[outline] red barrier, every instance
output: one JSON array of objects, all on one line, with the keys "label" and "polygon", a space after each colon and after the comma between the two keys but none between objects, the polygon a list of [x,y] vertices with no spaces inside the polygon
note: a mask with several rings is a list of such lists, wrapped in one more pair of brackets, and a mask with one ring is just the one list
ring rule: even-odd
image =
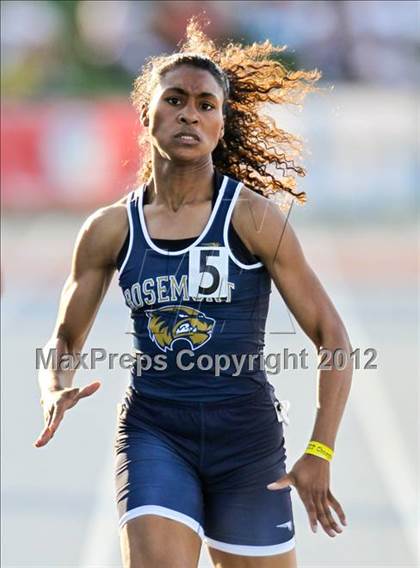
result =
[{"label": "red barrier", "polygon": [[133,186],[140,159],[137,143],[140,126],[136,115],[130,104],[118,100],[96,101],[73,101],[23,105],[4,105],[2,109],[1,146],[1,170],[2,204],[6,209],[23,210],[54,208],[87,209],[109,203],[126,193]]}]

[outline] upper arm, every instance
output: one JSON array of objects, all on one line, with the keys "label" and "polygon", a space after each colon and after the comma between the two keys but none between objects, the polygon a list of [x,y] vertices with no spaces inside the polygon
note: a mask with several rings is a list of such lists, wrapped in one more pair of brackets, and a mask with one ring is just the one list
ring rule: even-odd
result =
[{"label": "upper arm", "polygon": [[241,192],[241,197],[234,211],[233,221],[238,232],[252,253],[259,257],[266,267],[285,302],[303,330],[318,347],[322,345],[325,338],[330,332],[346,334],[343,324],[333,304],[315,273],[307,262],[297,237],[288,219],[274,202],[244,187]]},{"label": "upper arm", "polygon": [[74,249],[71,270],[62,291],[55,329],[53,335],[64,339],[70,349],[76,350],[81,348],[93,323],[94,319],[113,276],[117,257],[127,231],[127,218],[124,204],[118,204],[113,206],[99,210],[86,220],[79,232]]}]

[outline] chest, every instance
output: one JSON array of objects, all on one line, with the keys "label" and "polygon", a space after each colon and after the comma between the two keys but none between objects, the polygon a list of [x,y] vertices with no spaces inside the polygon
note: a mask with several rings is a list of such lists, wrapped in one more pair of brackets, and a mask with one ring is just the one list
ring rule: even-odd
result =
[{"label": "chest", "polygon": [[212,203],[209,201],[201,204],[183,206],[176,211],[170,211],[165,207],[153,205],[145,205],[143,211],[145,221],[148,233],[152,239],[181,239],[199,235],[203,231],[212,212]]}]

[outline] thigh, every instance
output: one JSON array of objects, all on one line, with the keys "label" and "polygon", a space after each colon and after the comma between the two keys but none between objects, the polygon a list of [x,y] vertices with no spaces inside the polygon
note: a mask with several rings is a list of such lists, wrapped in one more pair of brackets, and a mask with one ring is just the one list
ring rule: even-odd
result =
[{"label": "thigh", "polygon": [[124,524],[120,532],[121,551],[124,568],[197,568],[201,547],[201,538],[192,529],[177,521],[154,515],[145,515],[131,520]]},{"label": "thigh", "polygon": [[120,529],[133,520],[143,516],[156,516],[174,521],[187,527],[201,539],[203,532],[203,499],[200,479],[193,464],[168,441],[162,433],[144,428],[138,423],[134,426],[130,424],[123,412],[119,422],[115,446],[115,487]]},{"label": "thigh", "polygon": [[[286,558],[288,553],[295,549],[295,532],[290,487],[275,491],[268,490],[267,485],[285,474],[285,453],[283,430],[273,406],[268,397],[250,407],[237,410],[228,409],[208,417],[208,431],[213,434],[212,439],[217,440],[211,447],[212,453],[207,455],[207,466],[204,487],[205,520],[204,525],[205,538],[209,547],[231,556],[250,557],[247,565],[243,559],[241,566],[256,566],[254,557],[267,558],[260,561],[261,566],[272,566],[274,561],[270,557]],[[292,553],[287,557],[294,558]],[[216,439],[215,433],[220,434]]]},{"label": "thigh", "polygon": [[[262,484],[257,487],[245,489],[242,487],[236,490],[214,493],[205,497],[205,520],[204,525],[205,541],[212,549],[237,556],[267,558],[263,566],[273,566],[269,558],[286,554],[294,550],[295,546],[295,535],[293,514],[289,487],[278,491],[270,491],[265,488],[265,479]],[[256,566],[250,559],[249,566]],[[245,562],[242,566],[248,566]]]},{"label": "thigh", "polygon": [[296,553],[294,549],[286,553],[262,557],[255,557],[236,555],[228,553],[209,547],[209,553],[215,568],[297,568]]}]

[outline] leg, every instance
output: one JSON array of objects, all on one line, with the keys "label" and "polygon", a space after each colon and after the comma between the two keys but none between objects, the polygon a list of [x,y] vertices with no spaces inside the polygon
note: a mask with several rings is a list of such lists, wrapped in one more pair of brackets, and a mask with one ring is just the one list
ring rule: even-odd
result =
[{"label": "leg", "polygon": [[116,494],[120,528],[121,548],[124,568],[196,568],[201,548],[203,509],[201,486],[200,480],[188,456],[184,456],[176,447],[161,434],[146,430],[139,424],[134,427],[121,422],[116,445]]},{"label": "leg", "polygon": [[133,519],[124,524],[120,533],[121,550],[124,568],[197,568],[201,547],[201,539],[199,535],[186,525],[175,520],[154,515],[145,515]]},{"label": "leg", "polygon": [[297,568],[296,554],[295,549],[285,553],[271,556],[259,557],[254,557],[237,555],[224,552],[209,547],[209,552],[215,568]]},{"label": "leg", "polygon": [[258,568],[295,568],[296,562],[295,551],[294,523],[289,487],[277,492],[271,492],[263,486],[258,488],[223,492],[216,492],[206,497],[205,539],[212,559],[220,564],[220,568]]},{"label": "leg", "polygon": [[[277,414],[271,401],[262,400],[246,407],[218,410],[217,415],[207,420],[209,433],[208,454],[217,457],[212,464],[209,459],[204,485],[205,520],[204,525],[205,537],[215,568],[296,568],[295,534],[290,487],[274,492],[267,489],[266,485],[281,476],[285,470],[285,453],[282,426],[278,421]],[[223,439],[224,443],[212,448],[210,441]]]}]

